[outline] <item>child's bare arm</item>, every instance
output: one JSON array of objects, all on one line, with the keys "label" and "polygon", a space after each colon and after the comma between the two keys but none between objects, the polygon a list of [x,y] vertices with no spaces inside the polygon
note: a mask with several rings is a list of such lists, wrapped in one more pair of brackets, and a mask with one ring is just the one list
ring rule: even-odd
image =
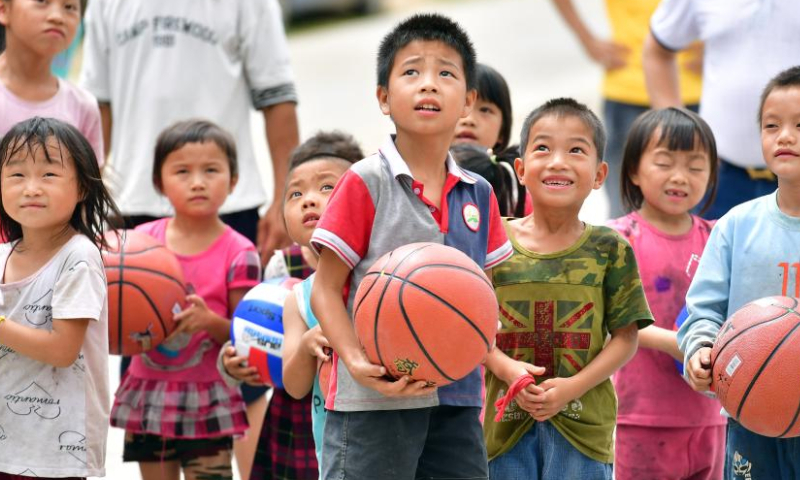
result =
[{"label": "child's bare arm", "polygon": [[0,323],[0,343],[31,359],[59,368],[64,368],[73,364],[79,355],[90,319],[71,319],[67,320],[53,319],[52,324],[52,330],[33,329],[6,319]]},{"label": "child's bare arm", "polygon": [[574,376],[566,378],[553,378],[546,380],[539,385],[545,392],[536,396],[535,401],[538,405],[533,415],[537,421],[544,421],[555,415],[569,402],[580,397],[609,377],[632,358],[637,348],[638,327],[635,322],[627,326],[611,331],[611,338],[601,352],[584,368]]},{"label": "child's bare arm", "polygon": [[293,293],[286,297],[283,313],[284,336],[283,352],[284,356],[283,369],[284,389],[293,397],[299,399],[307,395],[312,388],[316,374],[317,358],[327,359],[327,355],[323,352],[323,347],[329,346],[327,340],[321,332],[319,325],[310,330],[303,320],[298,309],[296,295]]},{"label": "child's bare arm", "polygon": [[638,338],[638,344],[642,347],[657,350],[667,354],[671,356],[678,361],[683,362],[684,358],[683,354],[678,347],[677,332],[652,325],[651,325],[639,331]]},{"label": "child's bare arm", "polygon": [[627,56],[630,52],[626,46],[615,42],[599,38],[592,33],[581,19],[574,7],[572,0],[552,0],[562,18],[576,35],[589,56],[608,70],[624,67],[627,63]]},{"label": "child's bare arm", "polygon": [[385,378],[386,369],[369,361],[357,337],[342,297],[343,288],[352,270],[330,249],[324,248],[321,253],[311,297],[313,311],[321,313],[318,317],[322,329],[326,334],[331,346],[343,362],[355,381],[364,386],[375,390],[386,396],[416,396],[429,394],[434,390],[423,381],[412,382],[407,376],[397,381],[390,381]]}]

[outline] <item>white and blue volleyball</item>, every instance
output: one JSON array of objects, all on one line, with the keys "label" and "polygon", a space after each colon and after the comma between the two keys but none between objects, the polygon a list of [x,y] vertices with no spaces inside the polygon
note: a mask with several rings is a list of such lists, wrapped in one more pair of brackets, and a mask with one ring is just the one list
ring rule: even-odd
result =
[{"label": "white and blue volleyball", "polygon": [[292,287],[299,280],[288,277],[266,280],[248,291],[235,309],[231,325],[231,340],[239,356],[247,357],[249,366],[256,366],[262,382],[277,388],[283,388],[282,373],[283,341],[283,304]]}]

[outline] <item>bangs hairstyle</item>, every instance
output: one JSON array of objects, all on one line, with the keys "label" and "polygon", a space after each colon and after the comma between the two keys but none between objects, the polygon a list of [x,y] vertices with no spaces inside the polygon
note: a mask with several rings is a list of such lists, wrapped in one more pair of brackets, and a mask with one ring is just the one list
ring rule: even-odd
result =
[{"label": "bangs hairstyle", "polygon": [[156,141],[152,178],[153,184],[158,191],[162,192],[162,169],[166,159],[171,153],[190,143],[201,143],[212,142],[218,146],[226,155],[232,179],[238,176],[238,165],[235,141],[232,135],[214,123],[203,119],[190,119],[175,123],[163,130],[159,135]]},{"label": "bangs hairstyle", "polygon": [[758,111],[758,122],[761,126],[764,105],[767,98],[775,89],[784,89],[794,87],[800,87],[800,66],[795,66],[781,72],[770,80],[763,90]]},{"label": "bangs hairstyle", "polygon": [[416,14],[403,21],[383,38],[378,51],[377,66],[377,80],[380,87],[388,88],[389,75],[393,66],[397,52],[414,41],[440,41],[457,52],[462,60],[467,90],[475,89],[476,54],[472,43],[465,31],[456,23],[447,17],[437,14]]},{"label": "bangs hairstyle", "polygon": [[489,182],[492,187],[497,198],[499,210],[503,217],[523,217],[526,194],[524,185],[520,184],[513,167],[514,159],[519,156],[515,146],[491,157],[484,146],[470,144],[456,144],[451,147],[451,153],[459,166],[464,169],[479,175]]},{"label": "bangs hairstyle", "polygon": [[532,111],[524,121],[520,137],[520,144],[519,148],[520,156],[524,157],[527,147],[529,141],[530,131],[534,124],[546,116],[554,116],[558,118],[571,117],[577,117],[592,132],[593,142],[597,151],[598,159],[602,160],[606,142],[606,134],[602,123],[598,117],[585,105],[571,98],[557,98],[548,101],[539,107]]},{"label": "bangs hairstyle", "polygon": [[495,104],[500,109],[502,121],[500,131],[500,137],[497,143],[492,147],[495,153],[505,150],[508,146],[510,139],[513,119],[510,92],[507,84],[502,75],[490,66],[479,63],[476,66],[476,81],[477,95],[479,99]]},{"label": "bangs hairstyle", "polygon": [[[80,198],[69,221],[71,227],[88,238],[100,248],[106,246],[102,235],[105,224],[109,224],[110,217],[122,217],[102,180],[98,162],[92,147],[86,139],[75,127],[59,120],[48,118],[35,117],[16,124],[0,141],[0,173],[11,159],[28,158],[35,162],[35,151],[41,150],[47,162],[60,164],[70,157],[75,165],[75,172]],[[22,238],[22,226],[9,216],[0,201],[0,230],[6,241],[12,241]],[[61,158],[53,158],[51,150],[56,148]]]},{"label": "bangs hairstyle", "polygon": [[702,215],[713,203],[716,194],[718,182],[718,158],[715,139],[709,126],[700,116],[684,108],[669,107],[657,110],[650,110],[640,115],[631,125],[624,149],[621,170],[621,195],[624,204],[629,211],[640,210],[644,199],[641,189],[632,182],[631,177],[638,172],[642,156],[653,141],[655,146],[662,146],[672,151],[691,151],[699,147],[707,153],[710,161],[710,172],[705,199],[700,211]]},{"label": "bangs hairstyle", "polygon": [[294,169],[308,162],[323,159],[338,159],[352,164],[364,158],[364,155],[359,145],[351,135],[338,131],[322,131],[317,133],[295,148],[290,157],[287,178],[287,182],[289,175]]}]

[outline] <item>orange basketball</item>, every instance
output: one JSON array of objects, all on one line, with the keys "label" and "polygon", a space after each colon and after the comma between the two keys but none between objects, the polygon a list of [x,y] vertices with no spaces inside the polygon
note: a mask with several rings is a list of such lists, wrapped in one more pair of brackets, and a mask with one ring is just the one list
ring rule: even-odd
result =
[{"label": "orange basketball", "polygon": [[109,350],[111,354],[130,355],[141,353],[159,345],[175,328],[174,313],[181,310],[186,294],[181,267],[175,255],[151,236],[132,230],[110,231],[104,236],[109,248],[102,251],[108,286]]},{"label": "orange basketball", "polygon": [[722,405],[729,414],[746,428],[758,434],[773,437],[794,437],[800,435],[800,384],[798,370],[800,363],[800,316],[797,298],[777,297],[764,297],[747,304],[732,315],[723,325],[714,344],[711,355],[713,373],[712,384]]},{"label": "orange basketball", "polygon": [[414,243],[397,248],[378,259],[365,275],[356,292],[354,303],[354,318],[356,331],[370,360],[374,363],[383,365],[392,377],[399,378],[404,375],[440,386],[456,381],[464,377],[483,361],[494,343],[498,320],[498,305],[493,288],[483,271],[473,260],[455,248],[433,243]]}]

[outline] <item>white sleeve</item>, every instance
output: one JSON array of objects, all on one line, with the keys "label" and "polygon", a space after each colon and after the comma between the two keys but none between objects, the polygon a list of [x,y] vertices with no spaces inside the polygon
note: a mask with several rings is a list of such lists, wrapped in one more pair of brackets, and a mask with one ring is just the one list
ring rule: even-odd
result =
[{"label": "white sleeve", "polygon": [[651,33],[661,46],[672,51],[681,50],[700,38],[699,22],[694,5],[695,0],[662,0],[651,18],[650,25]]},{"label": "white sleeve", "polygon": [[57,319],[87,319],[99,320],[106,304],[107,290],[106,278],[99,251],[89,253],[88,247],[84,249],[77,249],[68,256],[55,284],[52,302],[52,318]]},{"label": "white sleeve", "polygon": [[278,0],[240,0],[240,32],[243,58],[254,108],[259,109],[285,102],[298,102],[290,61],[289,50]]},{"label": "white sleeve", "polygon": [[264,270],[263,279],[266,280],[277,278],[288,277],[289,273],[288,268],[286,264],[285,257],[281,249],[279,249],[274,251],[273,255],[268,262]]},{"label": "white sleeve", "polygon": [[111,102],[111,95],[109,81],[109,55],[110,41],[107,26],[107,20],[103,18],[104,0],[93,0],[88,3],[84,19],[85,35],[83,43],[83,57],[80,78],[80,84],[94,95],[99,102]]}]

